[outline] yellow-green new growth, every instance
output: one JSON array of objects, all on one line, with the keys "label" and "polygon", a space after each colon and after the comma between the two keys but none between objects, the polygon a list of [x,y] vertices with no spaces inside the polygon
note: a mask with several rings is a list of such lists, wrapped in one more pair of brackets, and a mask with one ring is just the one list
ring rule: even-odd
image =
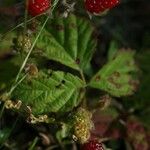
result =
[{"label": "yellow-green new growth", "polygon": [[32,45],[31,40],[28,36],[24,35],[26,36],[20,35],[19,35],[16,42],[16,48],[19,50],[24,50],[25,52],[29,52],[30,49]]},{"label": "yellow-green new growth", "polygon": [[87,110],[83,108],[79,108],[76,113],[74,117],[74,136],[80,143],[84,143],[87,142],[90,137],[90,132],[93,127],[93,123],[91,119],[92,118],[92,114]]}]

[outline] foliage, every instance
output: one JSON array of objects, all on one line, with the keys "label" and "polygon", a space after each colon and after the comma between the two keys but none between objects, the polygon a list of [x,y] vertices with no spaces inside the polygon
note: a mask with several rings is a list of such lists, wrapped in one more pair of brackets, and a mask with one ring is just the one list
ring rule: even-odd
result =
[{"label": "foliage", "polygon": [[[107,150],[107,146],[116,149],[123,149],[121,146],[137,150],[143,146],[144,150],[149,150],[148,138],[149,136],[149,119],[146,117],[150,115],[149,103],[149,79],[150,74],[149,69],[149,59],[150,55],[147,42],[149,40],[147,34],[143,36],[143,43],[139,51],[124,47],[128,46],[127,41],[121,41],[124,39],[121,35],[121,27],[116,29],[112,27],[112,33],[116,31],[116,35],[107,39],[108,33],[104,34],[106,28],[105,19],[111,14],[111,10],[105,13],[97,16],[93,16],[85,11],[82,0],[76,2],[76,6],[74,6],[74,2],[54,0],[49,11],[33,18],[25,11],[23,18],[18,9],[19,5],[12,7],[20,14],[15,17],[24,21],[5,34],[0,35],[0,144],[0,148],[17,149],[40,149],[80,149],[82,144],[86,143],[90,139],[97,139],[104,143],[103,147]],[[0,24],[0,33],[10,25],[3,27]],[[14,122],[12,128],[7,127]],[[2,12],[6,15],[11,13]],[[10,12],[13,10],[9,8]],[[25,129],[21,128],[25,126]]]},{"label": "foliage", "polygon": [[130,51],[127,51],[123,50],[125,51],[120,51],[116,56],[105,65],[103,67],[92,79],[89,84],[92,87],[104,90],[111,94],[111,95],[119,97],[120,96],[124,96],[132,94],[135,89],[134,84],[131,83],[134,82],[131,76],[131,73],[137,70],[134,62],[133,60],[134,52]]},{"label": "foliage", "polygon": [[31,106],[33,114],[40,114],[54,112],[62,112],[60,113],[66,112],[72,109],[78,105],[80,101],[80,92],[81,88],[84,88],[84,84],[82,80],[81,80],[77,77],[71,74],[59,71],[55,71],[49,70],[48,73],[40,72],[39,73],[37,78],[29,79],[26,80],[19,85],[13,93],[14,99],[19,99],[26,104],[30,106]]}]

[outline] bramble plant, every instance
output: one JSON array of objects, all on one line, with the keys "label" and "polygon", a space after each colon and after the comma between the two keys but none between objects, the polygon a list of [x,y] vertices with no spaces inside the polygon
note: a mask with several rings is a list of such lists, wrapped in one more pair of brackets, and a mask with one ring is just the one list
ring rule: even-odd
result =
[{"label": "bramble plant", "polygon": [[[25,2],[25,13],[24,22],[18,25],[5,35],[2,35],[0,46],[0,50],[5,49],[11,49],[13,55],[10,61],[13,65],[11,67],[12,73],[8,74],[7,81],[2,85],[0,85],[1,91],[1,99],[3,106],[0,116],[1,118],[5,108],[6,109],[11,109],[25,120],[26,120],[28,124],[40,124],[45,123],[49,126],[53,126],[51,131],[57,141],[57,145],[56,148],[60,146],[63,150],[65,143],[70,142],[70,144],[78,143],[81,149],[88,150],[108,149],[102,143],[106,140],[110,140],[99,137],[100,136],[93,137],[93,130],[97,129],[93,119],[93,114],[98,110],[107,111],[111,110],[112,104],[115,100],[115,97],[118,98],[132,95],[136,91],[138,83],[137,74],[138,68],[134,59],[136,52],[130,49],[118,48],[112,41],[108,54],[106,63],[94,73],[92,68],[91,61],[92,59],[98,44],[96,34],[96,29],[88,16],[97,15],[107,11],[120,3],[118,0],[95,0],[82,0],[83,8],[84,12],[87,16],[83,17],[75,13],[76,6],[78,1],[73,2],[54,0],[29,0]],[[101,93],[102,97],[93,99],[88,97],[88,94],[94,95],[91,90],[95,90],[99,93]],[[116,114],[115,110],[112,109],[112,115]],[[37,142],[36,138],[32,145]],[[9,62],[5,67],[9,67]],[[3,139],[7,139],[7,135]],[[0,141],[1,145],[4,142]],[[132,141],[132,135],[130,137]]]}]

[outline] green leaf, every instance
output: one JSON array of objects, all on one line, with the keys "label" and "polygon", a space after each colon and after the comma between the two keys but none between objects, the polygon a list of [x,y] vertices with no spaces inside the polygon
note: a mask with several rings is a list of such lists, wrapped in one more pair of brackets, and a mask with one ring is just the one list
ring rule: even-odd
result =
[{"label": "green leaf", "polygon": [[76,17],[75,15],[71,14],[66,18],[60,17],[60,16],[56,14],[53,19],[52,19],[47,23],[46,30],[44,30],[37,43],[37,48],[38,48],[43,50],[43,55],[47,57],[47,58],[61,63],[74,69],[79,70],[84,69],[91,59],[95,48],[96,46],[96,42],[95,38],[92,37],[94,30],[93,26],[90,23],[90,22],[82,18]]},{"label": "green leaf", "polygon": [[69,111],[78,105],[80,101],[80,89],[85,86],[84,85],[84,84],[81,79],[80,80],[77,76],[73,76],[72,74],[59,71],[52,71],[48,74],[47,72],[47,74],[42,72],[39,73],[38,78],[30,79],[25,80],[24,82],[20,84],[14,92],[13,95],[15,99],[19,99],[20,100],[24,103],[30,106],[31,106],[33,114],[43,114],[51,112],[65,112]]},{"label": "green leaf", "polygon": [[74,69],[80,70],[79,69],[79,68],[75,61],[73,60],[61,45],[59,45],[59,44],[53,36],[48,31],[44,30],[43,31],[43,32],[39,38],[37,43],[37,47],[38,49],[42,49],[43,51],[43,56],[47,57],[48,59],[56,61],[61,63],[65,65]]},{"label": "green leaf", "polygon": [[103,67],[92,79],[89,84],[91,87],[103,90],[109,93],[114,96],[118,97],[123,96],[130,95],[134,92],[136,87],[136,84],[135,79],[134,81],[131,74],[137,70],[133,57],[134,57],[134,52],[132,51],[127,51],[123,50],[119,52],[118,52],[115,58],[107,63],[107,64],[103,66]]}]

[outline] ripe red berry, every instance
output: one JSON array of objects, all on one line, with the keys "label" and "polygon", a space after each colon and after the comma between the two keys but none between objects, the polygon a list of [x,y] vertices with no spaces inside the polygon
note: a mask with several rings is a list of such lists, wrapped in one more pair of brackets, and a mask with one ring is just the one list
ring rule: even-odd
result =
[{"label": "ripe red berry", "polygon": [[96,140],[91,140],[93,141],[89,141],[88,143],[83,144],[82,148],[80,149],[83,150],[104,150],[101,143],[100,143]]},{"label": "ripe red berry", "polygon": [[97,14],[102,12],[106,10],[107,9],[109,9],[116,6],[118,4],[119,4],[120,1],[118,0],[85,0],[85,6],[86,10],[90,12],[91,13],[96,13]]},{"label": "ripe red berry", "polygon": [[39,15],[43,13],[49,9],[51,5],[51,0],[28,0],[28,7],[27,5],[28,12],[30,15],[34,17],[35,16]]}]

